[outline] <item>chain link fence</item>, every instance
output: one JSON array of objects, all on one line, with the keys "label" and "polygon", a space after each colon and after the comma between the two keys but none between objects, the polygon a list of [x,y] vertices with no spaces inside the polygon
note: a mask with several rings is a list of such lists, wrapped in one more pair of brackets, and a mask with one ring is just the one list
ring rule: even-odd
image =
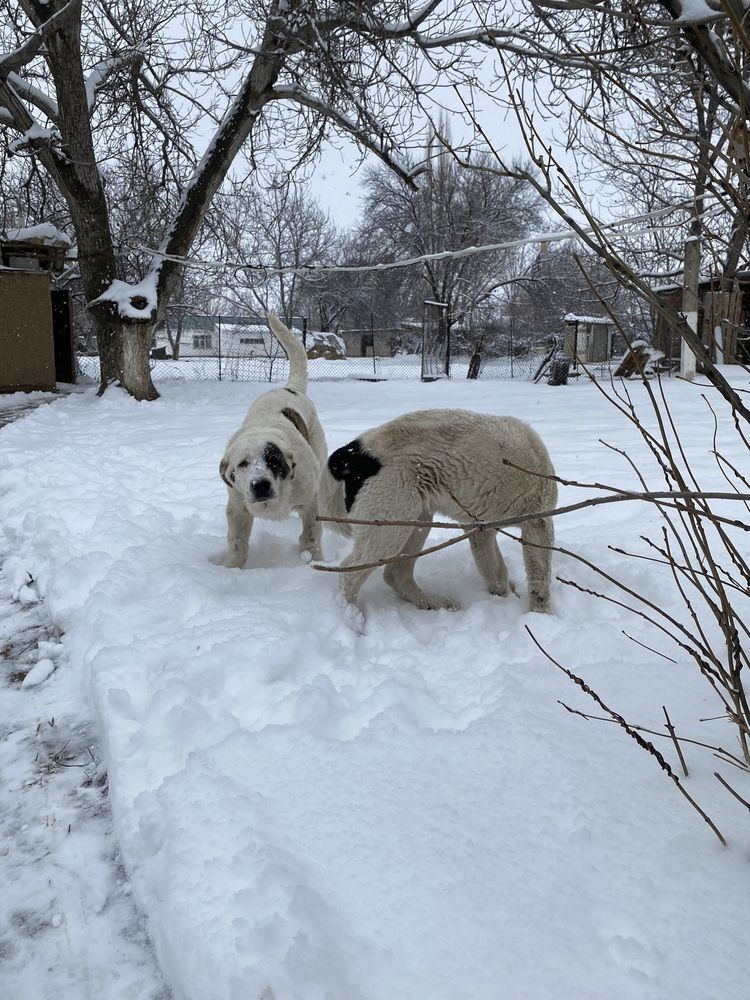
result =
[{"label": "chain link fence", "polygon": [[[442,332],[432,335],[430,322],[404,324],[398,328],[343,329],[334,334],[311,331],[304,318],[295,317],[291,325],[307,346],[309,379],[313,380],[413,380],[443,378],[515,379],[529,381],[544,373],[556,349],[555,337],[515,340],[512,335],[496,338],[491,346],[484,346],[480,337],[473,351],[457,345],[453,350]],[[262,316],[201,315],[168,308],[165,322],[157,329],[150,354],[153,381],[180,379],[285,383],[290,366],[283,351]],[[77,371],[97,382],[99,376],[99,357],[78,351]],[[596,367],[598,375],[609,373],[610,362]]]}]

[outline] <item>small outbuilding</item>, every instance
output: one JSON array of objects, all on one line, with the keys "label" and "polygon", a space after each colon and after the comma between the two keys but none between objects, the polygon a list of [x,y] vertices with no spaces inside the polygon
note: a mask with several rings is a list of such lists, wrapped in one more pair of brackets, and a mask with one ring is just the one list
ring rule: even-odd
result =
[{"label": "small outbuilding", "polygon": [[[750,365],[750,271],[743,271],[736,275],[728,289],[722,289],[720,275],[708,276],[699,279],[699,289],[698,333],[712,360],[717,363]],[[660,314],[655,314],[653,339],[654,347],[663,353],[666,358],[679,358],[681,350],[680,334],[670,327]],[[678,310],[682,310],[683,290],[681,285],[668,285],[655,290],[661,299]]]},{"label": "small outbuilding", "polygon": [[564,316],[564,333],[563,354],[572,360],[586,364],[596,364],[610,362],[612,355],[615,324],[609,317],[595,316],[585,316],[569,313]]},{"label": "small outbuilding", "polygon": [[68,291],[52,289],[51,274],[61,272],[71,244],[69,237],[50,224],[33,227],[0,231],[0,392],[6,393],[22,391],[54,390],[56,381],[74,382],[72,323]]},{"label": "small outbuilding", "polygon": [[393,329],[383,330],[366,327],[357,329],[339,330],[337,336],[344,344],[345,355],[350,358],[367,357],[378,357],[385,358],[393,356]]}]

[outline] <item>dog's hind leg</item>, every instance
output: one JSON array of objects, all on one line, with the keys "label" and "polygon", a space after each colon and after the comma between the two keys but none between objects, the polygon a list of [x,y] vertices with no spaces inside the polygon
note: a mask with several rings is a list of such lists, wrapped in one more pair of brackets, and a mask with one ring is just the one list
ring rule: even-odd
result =
[{"label": "dog's hind leg", "polygon": [[522,527],[523,553],[529,592],[529,610],[547,614],[550,610],[551,553],[554,542],[554,528],[550,518],[525,522]]},{"label": "dog's hind leg", "polygon": [[489,528],[476,530],[469,537],[472,554],[477,567],[491,594],[502,596],[507,596],[509,592],[515,593],[515,587],[509,579],[507,568],[498,547],[496,539],[496,532]]},{"label": "dog's hind leg", "polygon": [[227,537],[227,553],[223,563],[226,568],[242,568],[247,561],[249,548],[249,539],[254,518],[247,510],[244,504],[235,502],[231,494],[226,509],[227,524],[228,528]]},{"label": "dog's hind leg", "polygon": [[[416,556],[422,549],[430,530],[429,528],[415,528],[407,539],[399,554],[414,553],[415,558],[407,559],[401,559],[396,562],[387,564],[384,569],[384,580],[390,586],[406,601],[422,609],[432,610],[441,608],[456,609],[458,605],[453,601],[439,595],[424,593],[414,579],[414,567],[416,562]],[[420,519],[427,519],[430,515],[426,515]]]}]

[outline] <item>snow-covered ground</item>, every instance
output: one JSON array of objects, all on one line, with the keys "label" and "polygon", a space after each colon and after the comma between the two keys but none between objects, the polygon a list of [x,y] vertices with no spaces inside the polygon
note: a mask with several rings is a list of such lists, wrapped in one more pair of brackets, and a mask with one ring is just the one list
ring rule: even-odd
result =
[{"label": "snow-covered ground", "polygon": [[[625,611],[556,582],[551,617],[527,614],[524,599],[492,597],[483,590],[464,543],[425,558],[416,569],[428,586],[459,599],[462,611],[423,612],[401,602],[377,574],[364,587],[368,632],[360,638],[346,628],[335,600],[336,577],[302,564],[295,546],[299,523],[256,522],[247,570],[227,570],[210,562],[223,545],[225,489],[217,473],[223,446],[263,384],[170,382],[157,403],[141,405],[118,393],[72,395],[0,430],[0,544],[6,588],[26,602],[40,594],[52,646],[40,646],[36,687],[12,679],[13,718],[72,720],[76,763],[92,743],[101,748],[120,855],[167,984],[184,1000],[548,1000],[726,1000],[747,994],[750,954],[741,944],[750,887],[748,812],[712,778],[718,768],[748,798],[748,776],[693,748],[687,786],[730,840],[724,849],[650,759],[618,727],[572,717],[558,703],[595,708],[534,646],[526,629],[629,719],[662,731],[664,703],[679,733],[732,748],[727,723],[698,721],[719,712],[711,690],[683,656]],[[364,429],[409,409],[449,405],[523,416],[542,434],[561,476],[635,486],[635,473],[600,437],[648,465],[640,439],[591,384],[558,387],[517,382],[364,383],[346,381],[311,385],[331,450]],[[43,817],[28,815],[6,835],[1,861],[17,890],[0,898],[1,915],[18,931],[25,909],[50,917],[18,950],[0,951],[0,997],[47,996],[34,982],[48,982],[67,927],[90,926],[90,952],[78,952],[83,968],[121,972],[118,987],[58,990],[60,999],[149,997],[159,988],[144,945],[135,959],[109,931],[130,919],[99,925],[94,895],[82,893],[85,920],[43,887],[54,875],[55,852],[27,851],[32,839],[43,842]],[[557,520],[558,544],[625,578],[664,607],[676,606],[668,575],[650,562],[625,562],[607,546],[633,547],[656,515],[633,503],[583,510]],[[710,455],[713,422],[697,388],[671,379],[664,387],[703,486],[726,487]],[[95,885],[107,835],[90,827],[67,868]],[[602,582],[568,555],[556,555],[554,571],[588,586]],[[718,436],[728,457],[748,469],[725,420]],[[520,548],[508,539],[501,543],[516,581],[523,582]],[[338,562],[347,543],[326,533],[325,556]],[[625,638],[622,629],[677,660],[671,663]],[[61,745],[42,725],[37,737],[58,757]],[[24,904],[17,888],[26,864],[33,888]],[[4,724],[7,747],[32,737]],[[581,499],[581,490],[562,488],[561,503]],[[119,988],[140,967],[141,986]],[[20,780],[10,753],[10,784]]]}]

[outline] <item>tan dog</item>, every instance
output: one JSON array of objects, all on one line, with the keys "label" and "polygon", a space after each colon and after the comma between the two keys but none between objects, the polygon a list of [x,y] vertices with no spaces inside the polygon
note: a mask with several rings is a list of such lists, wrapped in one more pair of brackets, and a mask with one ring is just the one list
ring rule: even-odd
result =
[{"label": "tan dog", "polygon": [[321,467],[325,462],[327,451],[325,437],[313,404],[307,396],[307,357],[303,344],[270,312],[267,317],[270,328],[285,351],[290,363],[289,377],[285,387],[267,392],[253,404],[240,428],[230,439],[220,464],[220,474],[228,489],[226,513],[228,529],[225,567],[243,567],[247,561],[249,540],[254,518],[282,519],[297,511],[304,522],[299,545],[315,559],[321,558],[317,495]]},{"label": "tan dog", "polygon": [[[554,472],[547,450],[534,430],[518,419],[449,409],[412,412],[367,432],[331,455],[321,474],[320,503],[322,514],[369,520],[405,520],[430,521],[436,512],[461,522],[490,521],[553,509],[557,498],[557,483],[544,477]],[[420,553],[430,529],[405,526],[333,525],[335,529],[354,538],[354,548],[341,567],[373,563],[403,553]],[[536,518],[522,524],[523,551],[531,611],[548,612],[551,569],[552,521]],[[496,541],[496,530],[483,529],[469,537],[473,558],[490,592],[504,597],[513,588]],[[414,559],[403,559],[385,566],[384,579],[403,598],[421,608],[456,607],[449,599],[424,593],[414,579]],[[339,587],[351,625],[361,631],[365,622],[358,605],[359,590],[374,569],[340,574]],[[504,458],[526,471],[504,464]]]}]

